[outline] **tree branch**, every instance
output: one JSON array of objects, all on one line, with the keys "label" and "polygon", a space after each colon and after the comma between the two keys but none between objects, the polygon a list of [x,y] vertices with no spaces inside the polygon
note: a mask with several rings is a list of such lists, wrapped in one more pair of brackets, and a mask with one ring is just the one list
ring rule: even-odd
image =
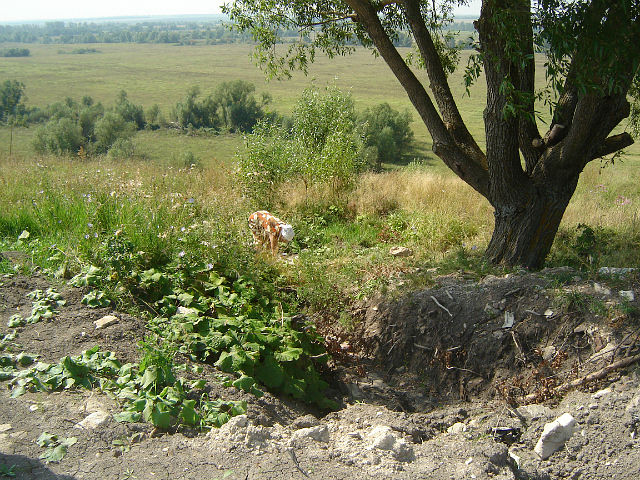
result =
[{"label": "tree branch", "polygon": [[430,32],[425,23],[421,13],[418,0],[403,0],[402,4],[406,12],[406,17],[412,31],[414,38],[425,63],[428,76],[431,83],[430,86],[439,109],[446,126],[456,142],[477,164],[486,169],[487,165],[486,157],[468,130],[460,114],[459,110],[451,92],[446,75],[436,49]]},{"label": "tree branch", "polygon": [[626,132],[620,134],[612,136],[607,138],[600,147],[596,151],[592,159],[600,158],[610,154],[612,154],[632,145],[634,141],[630,134]]},{"label": "tree branch", "polygon": [[356,12],[358,21],[367,32],[376,48],[407,93],[409,98],[423,120],[433,139],[434,151],[440,158],[466,182],[486,198],[488,194],[488,175],[486,170],[473,161],[471,157],[458,147],[435,108],[424,87],[407,65],[394,46],[381,23],[377,13],[376,7],[366,0],[345,0],[348,5]]}]

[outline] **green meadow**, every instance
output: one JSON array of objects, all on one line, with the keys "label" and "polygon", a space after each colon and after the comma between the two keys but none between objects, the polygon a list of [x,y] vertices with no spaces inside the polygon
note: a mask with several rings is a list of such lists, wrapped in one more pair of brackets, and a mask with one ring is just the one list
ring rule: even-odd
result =
[{"label": "green meadow", "polygon": [[[0,59],[0,80],[17,79],[26,85],[27,106],[44,106],[69,96],[79,101],[86,94],[108,106],[123,89],[131,100],[147,109],[156,103],[166,118],[191,86],[198,85],[205,96],[223,81],[240,79],[255,83],[256,93],[267,92],[272,96],[271,110],[284,114],[290,113],[303,90],[312,84],[322,87],[330,84],[351,93],[358,110],[384,102],[412,112],[415,140],[411,158],[385,166],[383,173],[361,175],[353,189],[337,198],[319,188],[310,191],[293,180],[287,186],[287,196],[276,213],[295,225],[301,242],[290,247],[295,269],[289,263],[260,258],[285,292],[296,291],[295,307],[329,311],[338,317],[350,302],[388,286],[404,275],[412,280],[404,285],[419,285],[431,280],[411,273],[432,265],[441,271],[460,270],[486,271],[480,256],[491,234],[493,219],[489,203],[456,178],[431,152],[431,139],[400,86],[382,60],[361,48],[348,56],[331,59],[319,56],[306,75],[295,71],[291,79],[267,79],[251,59],[250,45],[189,46],[124,44],[90,44],[100,52],[82,55],[66,54],[79,45],[29,45],[30,57]],[[31,144],[35,128],[0,128],[0,236],[9,244],[26,228],[39,229],[42,245],[63,242],[72,269],[90,261],[104,234],[126,229],[141,250],[159,250],[158,258],[170,258],[192,246],[194,255],[222,259],[241,254],[245,267],[254,261],[244,219],[256,207],[242,195],[235,172],[237,156],[243,154],[243,136],[194,132],[188,135],[173,129],[139,131],[134,138],[135,154],[132,159],[118,161],[100,157],[85,160],[36,155]],[[568,263],[591,270],[600,265],[640,266],[638,217],[640,198],[636,180],[640,171],[640,147],[634,146],[612,164],[597,161],[588,166],[564,220],[549,264]],[[480,145],[484,145],[482,116],[484,99],[481,79],[467,97],[461,76],[469,54],[462,51],[459,70],[451,76],[451,85],[464,117]],[[99,236],[73,243],[74,236],[87,234],[82,223],[94,224],[95,216],[104,215]],[[390,258],[388,249],[397,243],[413,249],[413,257]],[[57,219],[65,209],[75,212],[79,223],[58,228]],[[105,212],[83,202],[87,192],[102,200]],[[198,240],[188,241],[175,230],[187,228]],[[549,117],[545,105],[539,105],[542,118]],[[544,83],[542,69],[538,67],[538,83]],[[192,210],[186,202],[189,198],[198,208]],[[329,299],[333,294],[343,299],[337,303]],[[418,72],[427,85],[426,73]],[[220,246],[216,251],[205,244]],[[545,58],[537,58],[541,68]]]}]

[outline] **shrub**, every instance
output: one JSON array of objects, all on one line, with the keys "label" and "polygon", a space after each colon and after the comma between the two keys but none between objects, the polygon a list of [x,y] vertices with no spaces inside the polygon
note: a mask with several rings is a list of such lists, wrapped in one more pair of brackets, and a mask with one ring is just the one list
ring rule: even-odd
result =
[{"label": "shrub", "polygon": [[134,124],[138,130],[144,129],[145,123],[145,116],[142,106],[134,104],[128,100],[126,91],[122,90],[119,95],[116,101],[115,110],[126,122],[130,122]]},{"label": "shrub", "polygon": [[47,124],[37,129],[35,133],[33,144],[37,153],[49,153],[58,154],[73,153],[77,152],[83,143],[83,138],[82,131],[79,125],[69,118],[61,118],[50,120]]},{"label": "shrub", "polygon": [[301,179],[307,189],[314,185],[329,184],[336,195],[352,185],[357,173],[362,170],[365,147],[355,127],[355,113],[352,98],[331,86],[323,94],[316,89],[306,89],[295,108],[290,128],[264,123],[259,124],[251,135],[247,136],[246,150],[240,159],[240,177],[247,195],[265,205],[265,201],[273,203],[279,198],[278,191],[286,180]]},{"label": "shrub", "polygon": [[119,114],[115,112],[107,112],[101,119],[96,122],[95,129],[95,138],[96,136],[95,149],[96,153],[106,153],[115,142],[120,139],[128,139],[135,133],[136,125],[132,122],[128,122]]},{"label": "shrub", "polygon": [[108,151],[108,156],[115,159],[122,159],[131,158],[134,154],[134,146],[132,141],[128,138],[117,138],[110,147]]},{"label": "shrub", "polygon": [[383,162],[389,163],[398,159],[406,150],[413,138],[413,133],[409,125],[412,120],[410,113],[406,110],[402,113],[394,109],[387,103],[382,103],[372,108],[368,108],[358,117],[358,121],[362,126],[364,132],[365,142],[367,146],[376,148],[377,154],[375,166],[378,170]]}]

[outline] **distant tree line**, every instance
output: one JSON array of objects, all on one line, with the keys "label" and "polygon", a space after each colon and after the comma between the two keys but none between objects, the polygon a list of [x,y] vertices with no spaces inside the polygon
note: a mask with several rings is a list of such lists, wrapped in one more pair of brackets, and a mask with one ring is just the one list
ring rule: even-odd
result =
[{"label": "distant tree line", "polygon": [[7,48],[9,49],[0,50],[0,57],[26,57],[30,56],[30,50],[26,48]]},{"label": "distant tree line", "polygon": [[[253,39],[249,34],[230,29],[221,19],[213,21],[148,21],[135,23],[125,22],[74,22],[52,21],[42,24],[0,25],[0,42],[55,44],[127,43],[177,44],[182,45],[222,44],[239,43],[252,43]],[[466,32],[475,32],[472,22],[453,22],[448,29],[452,32],[461,32],[459,43],[461,48],[466,48],[468,45]],[[409,47],[413,45],[412,37],[404,32],[399,32],[393,43],[399,47]],[[297,41],[300,33],[295,30],[281,32],[285,40]]]},{"label": "distant tree line", "polygon": [[52,21],[41,25],[35,24],[13,25],[0,25],[0,42],[55,44],[119,43],[159,43],[188,45],[193,44],[221,44],[250,42],[250,35],[230,30],[219,21],[211,22],[142,22],[133,24],[122,22],[104,22],[106,23]]},{"label": "distant tree line", "polygon": [[[117,157],[133,156],[133,144],[131,140],[136,131],[144,129],[174,128],[188,133],[199,131],[218,133],[226,132],[248,134],[253,145],[271,145],[280,149],[288,145],[289,151],[283,151],[278,170],[286,171],[294,167],[288,164],[297,158],[303,179],[315,178],[320,173],[337,178],[341,176],[324,165],[318,172],[305,164],[311,157],[318,156],[341,171],[346,164],[352,165],[353,172],[362,168],[378,170],[383,162],[392,163],[407,153],[413,138],[413,133],[409,125],[412,120],[408,111],[400,112],[385,103],[370,107],[361,112],[356,112],[351,97],[333,87],[323,92],[313,89],[304,92],[292,116],[284,116],[268,109],[271,103],[271,96],[264,92],[256,98],[254,84],[241,80],[220,83],[211,94],[203,96],[197,86],[191,87],[183,98],[174,105],[167,118],[156,103],[145,112],[142,106],[132,102],[124,90],[119,93],[113,106],[106,107],[89,96],[83,97],[79,102],[70,97],[42,108],[24,106],[25,84],[16,80],[6,80],[0,87],[0,124],[29,126],[37,125],[34,137],[34,149],[40,153],[93,155],[106,154]],[[258,163],[266,161],[264,151],[250,155]],[[287,169],[281,168],[287,162]]]}]

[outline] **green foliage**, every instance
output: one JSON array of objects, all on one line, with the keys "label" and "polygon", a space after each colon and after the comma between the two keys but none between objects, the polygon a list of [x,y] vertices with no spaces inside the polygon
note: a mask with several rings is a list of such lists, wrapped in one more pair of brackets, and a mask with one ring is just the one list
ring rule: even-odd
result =
[{"label": "green foliage", "polygon": [[24,112],[25,108],[23,102],[23,98],[25,86],[22,82],[15,80],[5,80],[0,86],[0,122],[8,122],[11,116],[15,117],[19,114]]},{"label": "green foliage", "polygon": [[6,49],[0,50],[0,57],[26,57],[30,56],[30,50],[26,48],[10,48]]},{"label": "green foliage", "polygon": [[126,120],[123,116],[116,112],[107,112],[96,122],[95,129],[95,133],[96,141],[94,146],[96,153],[106,153],[116,141],[120,141],[130,139],[133,135],[136,129],[136,124]]},{"label": "green foliage", "polygon": [[365,141],[366,146],[375,147],[377,155],[375,168],[379,169],[382,162],[391,163],[397,160],[408,148],[413,138],[413,132],[409,125],[412,120],[410,113],[406,110],[402,113],[394,109],[387,103],[383,103],[378,105],[364,110],[358,117],[358,122],[363,125]]},{"label": "green foliage", "polygon": [[127,122],[133,123],[136,127],[137,131],[143,129],[145,125],[145,116],[142,106],[133,104],[128,98],[127,94],[123,89],[117,97],[114,111],[122,117]]},{"label": "green foliage", "polygon": [[81,303],[86,305],[91,308],[108,307],[111,303],[110,299],[106,295],[103,291],[97,290],[93,290],[88,293],[82,298]]},{"label": "green foliage", "polygon": [[255,87],[252,83],[242,80],[236,80],[220,83],[212,94],[199,101],[200,89],[195,86],[189,89],[184,100],[176,105],[172,115],[182,129],[193,128],[209,128],[217,130],[225,130],[231,132],[250,132],[259,120],[265,116],[264,108],[270,101],[269,94],[263,94],[260,104],[254,97]]},{"label": "green foliage", "polygon": [[58,462],[62,460],[66,454],[69,447],[77,443],[77,438],[73,437],[59,439],[57,435],[46,432],[43,432],[36,441],[39,446],[45,448],[45,452],[41,454],[39,458],[45,460],[46,463]]},{"label": "green foliage", "polygon": [[263,94],[261,103],[258,102],[253,95],[255,91],[255,87],[252,83],[242,80],[236,80],[234,81],[224,82],[217,87],[213,95],[213,102],[218,106],[218,114],[223,127],[230,131],[250,132],[259,120],[265,116],[264,107],[270,102],[271,98],[268,94]]},{"label": "green foliage", "polygon": [[51,153],[60,155],[76,153],[83,144],[82,127],[66,116],[65,118],[54,119],[50,121],[44,126],[39,127],[36,131],[33,142],[34,150],[39,153]]},{"label": "green foliage", "polygon": [[49,319],[59,312],[57,309],[66,304],[66,300],[63,299],[60,294],[50,287],[44,292],[41,290],[35,290],[26,295],[33,300],[31,315],[23,320],[28,324],[36,323],[44,319]]},{"label": "green foliage", "polygon": [[253,134],[246,137],[246,151],[240,157],[240,179],[247,194],[252,198],[260,201],[264,208],[269,208],[279,198],[278,191],[284,181],[298,178],[302,180],[307,188],[321,184],[330,184],[336,194],[350,187],[364,166],[364,144],[356,126],[356,117],[352,98],[335,87],[328,87],[323,93],[313,87],[305,90],[295,106],[290,129],[262,122],[255,130]]}]

